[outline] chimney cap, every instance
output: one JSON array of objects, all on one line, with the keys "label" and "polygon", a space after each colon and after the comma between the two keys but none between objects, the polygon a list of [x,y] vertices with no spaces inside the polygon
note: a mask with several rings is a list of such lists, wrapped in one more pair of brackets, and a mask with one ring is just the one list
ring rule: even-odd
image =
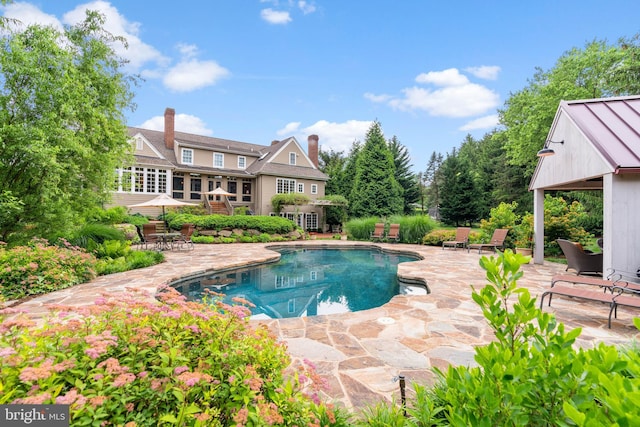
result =
[{"label": "chimney cap", "polygon": [[318,141],[319,139],[318,135],[314,134],[308,136],[308,140],[313,140]]}]

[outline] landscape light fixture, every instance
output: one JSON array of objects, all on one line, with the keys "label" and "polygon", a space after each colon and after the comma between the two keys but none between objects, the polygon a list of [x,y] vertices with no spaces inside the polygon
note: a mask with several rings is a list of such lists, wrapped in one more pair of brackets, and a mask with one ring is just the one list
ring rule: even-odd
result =
[{"label": "landscape light fixture", "polygon": [[549,144],[552,143],[557,143],[564,144],[564,140],[558,141],[547,140],[545,143],[544,148],[539,151],[538,150],[537,156],[540,157],[545,157],[555,155],[555,151],[553,149],[549,148]]}]

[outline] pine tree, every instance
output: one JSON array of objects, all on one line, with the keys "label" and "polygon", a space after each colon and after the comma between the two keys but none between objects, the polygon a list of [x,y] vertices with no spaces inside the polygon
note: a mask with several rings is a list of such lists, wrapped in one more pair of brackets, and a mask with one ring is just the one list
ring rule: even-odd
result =
[{"label": "pine tree", "polygon": [[356,159],[355,175],[350,198],[350,212],[352,217],[381,216],[387,216],[401,213],[403,209],[402,189],[395,178],[395,170],[393,157],[384,138],[379,121],[375,121],[369,129],[366,136],[366,140]]},{"label": "pine tree", "polygon": [[395,135],[389,141],[388,145],[394,159],[395,173],[396,180],[400,185],[403,190],[403,199],[404,203],[403,212],[410,215],[414,210],[414,205],[419,199],[421,194],[416,175],[411,172],[411,159],[405,146],[400,143]]},{"label": "pine tree", "polygon": [[458,226],[462,224],[470,224],[479,219],[479,205],[480,195],[469,169],[469,165],[465,162],[459,159],[455,149],[454,148],[453,154],[448,156],[443,165],[443,183],[441,195],[440,213],[443,221]]}]

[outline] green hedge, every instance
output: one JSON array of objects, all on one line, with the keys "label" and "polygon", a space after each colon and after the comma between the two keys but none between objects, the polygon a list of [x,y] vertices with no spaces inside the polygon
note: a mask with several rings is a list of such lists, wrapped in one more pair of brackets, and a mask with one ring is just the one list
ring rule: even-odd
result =
[{"label": "green hedge", "polygon": [[174,215],[168,215],[169,226],[173,229],[179,230],[183,224],[188,223],[194,224],[198,230],[215,230],[219,231],[225,229],[254,229],[263,233],[274,234],[285,234],[293,231],[296,227],[292,221],[282,217],[270,216],[242,216],[208,215],[204,216],[187,214],[176,214]]}]

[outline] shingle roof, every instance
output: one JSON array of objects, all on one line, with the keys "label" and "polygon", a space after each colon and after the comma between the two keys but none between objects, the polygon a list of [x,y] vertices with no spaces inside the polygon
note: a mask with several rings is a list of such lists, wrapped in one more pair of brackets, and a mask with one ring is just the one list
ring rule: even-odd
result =
[{"label": "shingle roof", "polygon": [[640,173],[640,95],[635,96],[572,101],[562,101],[560,106],[577,126],[587,137],[596,149],[610,165],[616,173]]}]

